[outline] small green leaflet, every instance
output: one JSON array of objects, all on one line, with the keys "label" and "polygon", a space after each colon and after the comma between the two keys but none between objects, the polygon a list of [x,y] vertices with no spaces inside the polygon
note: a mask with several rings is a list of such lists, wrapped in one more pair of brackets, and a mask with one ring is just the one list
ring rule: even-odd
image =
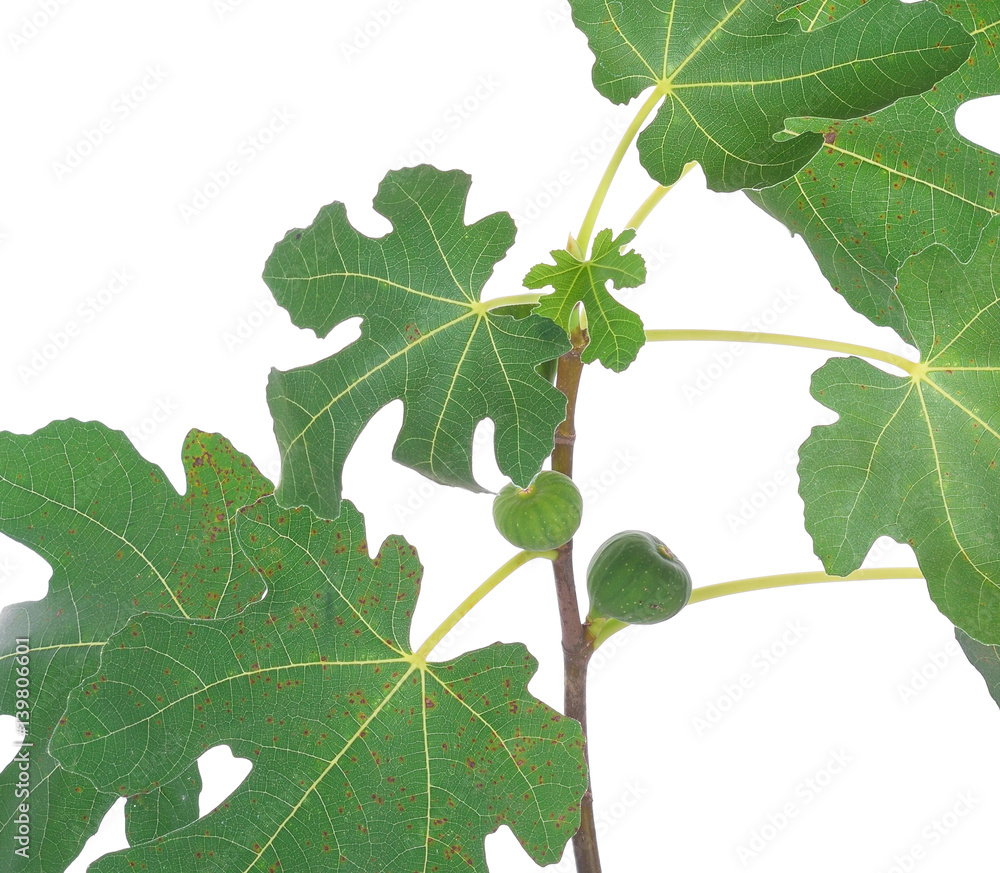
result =
[{"label": "small green leaflet", "polygon": [[108,643],[98,672],[74,694],[52,742],[53,753],[70,770],[96,774],[101,789],[129,795],[174,778],[206,749],[222,743],[253,763],[253,772],[220,807],[187,828],[99,860],[92,871],[140,870],[161,873],[208,869],[237,873],[270,873],[485,871],[484,837],[506,823],[538,863],[554,863],[577,827],[586,774],[581,727],[528,695],[525,688],[538,666],[522,645],[495,644],[444,663],[427,663],[409,647],[410,622],[423,572],[413,548],[400,538],[389,537],[373,561],[368,555],[363,518],[347,501],[337,522],[318,519],[305,508],[285,510],[270,496],[243,511],[236,524],[239,544],[268,579],[268,597],[228,620],[205,622],[151,614],[134,620]]},{"label": "small green leaflet", "polygon": [[[845,122],[805,118],[787,124],[792,132],[815,130],[825,135],[825,145],[798,174],[772,188],[750,193],[750,198],[807,242],[826,276],[856,310],[877,323],[892,326],[906,341],[911,341],[905,315],[894,295],[896,273],[903,260],[936,242],[949,246],[963,262],[971,256],[987,223],[1000,212],[997,200],[999,156],[962,138],[955,127],[955,112],[964,101],[1000,92],[1000,70],[996,50],[1000,35],[1000,1],[975,3],[938,3],[944,11],[967,29],[976,42],[968,61],[926,93],[903,99],[876,114]],[[816,26],[851,7],[827,5],[798,10],[813,17]]]},{"label": "small green leaflet", "polygon": [[551,285],[556,291],[542,297],[534,312],[555,322],[567,330],[572,309],[581,301],[586,311],[590,341],[581,358],[586,364],[596,360],[616,372],[626,369],[632,362],[645,341],[643,325],[639,316],[616,301],[607,290],[608,281],[617,289],[638,287],[646,281],[645,264],[641,256],[631,250],[623,254],[621,249],[635,237],[635,230],[628,229],[612,240],[612,230],[603,230],[595,237],[590,258],[581,262],[566,250],[551,251],[555,264],[538,264],[524,278],[525,287],[537,290]]},{"label": "small green leaflet", "polygon": [[711,189],[722,191],[771,186],[795,174],[824,143],[817,132],[781,138],[786,119],[807,116],[847,119],[880,109],[900,97],[923,92],[965,60],[973,43],[962,27],[946,19],[930,4],[903,5],[896,0],[873,0],[814,33],[804,33],[797,21],[777,21],[782,6],[766,0],[670,0],[666,4],[648,0],[572,0],[574,22],[586,35],[596,58],[593,74],[596,90],[617,103],[625,103],[652,86],[651,100],[664,99],[654,120],[637,139],[642,166],[662,185],[673,185],[689,160],[701,163]]},{"label": "small green leaflet", "polygon": [[984,645],[971,637],[960,629],[955,628],[956,638],[970,662],[980,673],[985,681],[990,694],[994,701],[1000,706],[1000,652],[996,646]]},{"label": "small green leaflet", "polygon": [[443,172],[427,165],[387,173],[373,204],[395,229],[379,240],[364,236],[349,224],[344,204],[337,202],[323,208],[309,228],[289,231],[266,262],[264,278],[279,304],[288,310],[294,323],[324,336],[344,319],[363,317],[361,338],[333,357],[289,372],[272,371],[267,394],[282,455],[282,475],[276,497],[283,506],[307,505],[323,517],[335,518],[339,512],[343,463],[362,428],[378,410],[396,398],[405,402],[404,421],[394,449],[394,459],[441,483],[480,490],[472,474],[472,439],[477,423],[489,416],[496,425],[495,449],[500,470],[524,487],[552,451],[554,430],[565,415],[565,397],[534,370],[537,365],[558,357],[570,348],[566,332],[537,314],[520,319],[498,314],[480,300],[481,289],[514,240],[515,228],[507,213],[496,213],[467,226],[463,219],[471,177],[459,171]]},{"label": "small green leaflet", "polygon": [[[123,434],[96,423],[58,421],[28,436],[0,432],[0,530],[45,558],[53,569],[48,593],[42,601],[14,604],[0,612],[0,638],[6,642],[0,660],[0,713],[18,714],[18,670],[27,669],[30,722],[27,733],[30,785],[28,798],[15,797],[19,768],[13,763],[0,776],[0,841],[13,848],[18,803],[29,802],[32,824],[30,857],[13,859],[16,871],[61,871],[75,858],[117,796],[97,791],[89,779],[64,772],[46,752],[47,741],[65,707],[67,694],[98,668],[102,644],[133,615],[145,611],[212,618],[237,614],[264,591],[262,581],[232,545],[234,513],[274,488],[225,438],[192,430],[182,450],[188,485],[187,495],[178,495],[160,469],[142,458]],[[163,784],[164,797],[132,798],[126,808],[129,833],[159,835],[194,820],[198,813],[197,768],[192,762],[173,785]],[[15,645],[17,639],[27,639],[29,650],[22,666]]]},{"label": "small green leaflet", "polygon": [[842,576],[858,568],[876,537],[886,534],[913,547],[935,603],[954,624],[984,643],[1000,643],[1000,346],[1000,255],[997,245],[1000,218],[990,225],[972,261],[964,267],[948,249],[935,245],[906,262],[900,272],[898,293],[922,359],[909,378],[890,375],[857,358],[833,359],[813,375],[812,394],[841,417],[834,425],[814,428],[800,453],[800,492],[805,502],[806,526],[828,573]]}]

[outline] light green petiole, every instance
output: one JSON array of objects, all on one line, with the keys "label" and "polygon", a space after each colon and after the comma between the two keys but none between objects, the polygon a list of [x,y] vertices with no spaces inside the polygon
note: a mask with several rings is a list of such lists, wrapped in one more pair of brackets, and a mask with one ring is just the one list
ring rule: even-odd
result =
[{"label": "light green petiole", "polygon": [[884,362],[902,370],[911,376],[916,376],[920,367],[918,363],[889,352],[864,346],[823,339],[776,334],[740,331],[714,330],[698,330],[678,329],[676,330],[649,330],[645,331],[647,341],[718,341],[741,342],[788,346],[837,352]]},{"label": "light green petiole", "polygon": [[813,571],[748,578],[698,588],[693,591],[688,604],[695,603],[733,594],[776,588],[807,584],[848,581],[907,579],[920,579],[924,578],[919,568],[902,568],[862,569],[842,577],[831,576],[821,571]]},{"label": "light green petiole", "polygon": [[[906,579],[924,579],[923,575],[919,568],[897,568],[861,569],[842,577],[831,576],[821,571],[812,571],[747,578],[696,588],[688,601],[688,605],[729,595],[762,590],[808,584],[849,581]],[[593,621],[588,629],[595,650],[610,637],[629,625],[618,620],[600,618]]]},{"label": "light green petiole", "polygon": [[468,596],[459,605],[424,642],[408,660],[417,665],[423,664],[430,653],[459,622],[483,599],[495,588],[517,569],[526,563],[537,558],[555,560],[557,553],[554,549],[547,551],[521,551],[505,563],[491,575]]},{"label": "light green petiole", "polygon": [[484,301],[482,305],[486,311],[490,311],[507,306],[520,305],[536,305],[541,299],[541,294],[522,294],[509,295]]},{"label": "light green petiole", "polygon": [[626,224],[626,228],[638,230],[649,215],[671,190],[693,169],[698,166],[698,161],[691,161],[686,164],[677,181],[673,185],[667,186],[660,185],[651,193]]},{"label": "light green petiole", "polygon": [[576,242],[581,252],[586,253],[589,247],[591,236],[594,230],[599,213],[616,174],[631,144],[645,121],[663,98],[664,92],[657,87],[643,104],[623,135],[598,186],[587,212],[580,230],[576,237]]}]

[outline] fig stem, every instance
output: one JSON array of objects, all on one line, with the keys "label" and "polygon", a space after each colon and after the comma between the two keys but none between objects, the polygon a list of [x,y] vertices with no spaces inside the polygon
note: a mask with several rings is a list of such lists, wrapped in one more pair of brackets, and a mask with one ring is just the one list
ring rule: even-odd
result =
[{"label": "fig stem", "polygon": [[[893,568],[861,569],[842,577],[829,575],[821,571],[811,571],[747,578],[695,588],[687,605],[730,595],[754,591],[808,584],[850,581],[907,579],[923,579],[923,573],[917,568]],[[595,652],[611,636],[629,626],[627,622],[599,617],[593,619],[587,630]]]},{"label": "fig stem", "polygon": [[816,338],[755,332],[719,330],[676,329],[672,330],[645,330],[646,341],[721,341],[755,343],[816,349],[842,353],[884,362],[900,369],[913,377],[917,376],[919,364],[895,354],[882,350],[854,344]]},{"label": "fig stem", "polygon": [[[564,713],[581,724],[584,735],[584,755],[588,765],[588,783],[580,806],[581,824],[572,840],[577,873],[601,873],[592,790],[589,773],[589,757],[587,741],[587,670],[593,650],[581,617],[576,588],[572,555],[573,540],[558,548],[553,568],[561,627],[564,659]],[[578,328],[570,333],[572,349],[558,359],[556,386],[567,398],[566,417],[556,430],[554,450],[552,456],[552,469],[572,478],[575,438],[575,410],[583,367],[581,355],[589,340],[586,329]]]},{"label": "fig stem", "polygon": [[593,619],[588,628],[588,636],[592,641],[593,650],[596,651],[606,640],[619,631],[629,626],[628,622],[623,622],[619,620],[600,617]]},{"label": "fig stem", "polygon": [[903,579],[924,579],[923,575],[919,568],[894,568],[861,569],[844,576],[832,576],[820,571],[812,571],[747,578],[695,588],[690,599],[689,604],[745,592],[807,584],[850,581]]},{"label": "fig stem", "polygon": [[522,551],[516,554],[492,574],[461,602],[416,651],[413,657],[417,660],[424,660],[449,632],[484,598],[517,569],[536,558],[555,560],[558,554],[554,549],[546,551]]}]

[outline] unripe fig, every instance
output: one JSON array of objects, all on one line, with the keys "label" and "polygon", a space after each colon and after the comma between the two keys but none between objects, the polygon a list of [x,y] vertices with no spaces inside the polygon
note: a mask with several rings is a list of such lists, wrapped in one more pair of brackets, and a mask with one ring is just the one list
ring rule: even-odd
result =
[{"label": "unripe fig", "polygon": [[591,602],[590,619],[605,618],[635,624],[654,624],[668,619],[677,614],[688,602],[692,590],[691,577],[685,567],[662,541],[647,532],[631,530],[618,533],[603,543],[593,555],[587,570],[587,585]]},{"label": "unripe fig", "polygon": [[536,551],[554,549],[569,541],[578,528],[582,517],[582,496],[571,478],[554,471],[541,471],[524,490],[511,483],[504,487],[493,501],[493,516],[497,530],[512,544],[522,549]]}]

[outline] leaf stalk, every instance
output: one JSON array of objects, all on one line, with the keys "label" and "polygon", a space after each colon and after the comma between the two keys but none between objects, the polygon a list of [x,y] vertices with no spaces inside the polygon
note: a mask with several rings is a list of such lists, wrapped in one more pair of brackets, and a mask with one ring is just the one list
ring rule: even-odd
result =
[{"label": "leaf stalk", "polygon": [[920,375],[920,364],[887,351],[854,344],[816,338],[755,332],[720,330],[676,329],[672,330],[645,330],[646,341],[721,341],[755,343],[815,349],[842,353],[884,362],[902,370],[912,377]]},{"label": "leaf stalk", "polygon": [[675,183],[669,186],[658,185],[656,189],[649,195],[625,225],[626,228],[638,230],[642,224],[655,208],[676,185],[692,170],[698,165],[698,161],[689,161]]},{"label": "leaf stalk", "polygon": [[514,294],[483,301],[482,305],[486,311],[491,311],[502,307],[518,305],[534,305],[539,303],[542,295],[538,294],[522,294]]},{"label": "leaf stalk", "polygon": [[[746,578],[697,588],[692,592],[688,605],[730,595],[755,591],[809,584],[852,581],[911,579],[924,579],[922,572],[919,568],[891,568],[861,569],[844,576],[832,576],[820,571],[811,571]],[[630,625],[615,619],[599,619],[593,623],[589,629],[595,651],[612,636]]]},{"label": "leaf stalk", "polygon": [[547,551],[522,551],[516,554],[492,574],[461,602],[416,651],[412,657],[413,662],[425,662],[428,655],[461,620],[483,599],[518,568],[537,558],[554,560],[558,557],[555,550]]},{"label": "leaf stalk", "polygon": [[631,144],[645,121],[663,98],[664,93],[658,86],[642,105],[623,135],[611,158],[608,166],[599,183],[580,230],[576,237],[576,242],[581,252],[586,253],[602,206],[616,174]]},{"label": "leaf stalk", "polygon": [[799,585],[820,583],[852,581],[903,579],[924,579],[920,568],[898,568],[863,569],[855,571],[845,576],[831,576],[821,571],[812,571],[747,578],[698,588],[693,591],[689,604],[708,600],[739,593]]}]

